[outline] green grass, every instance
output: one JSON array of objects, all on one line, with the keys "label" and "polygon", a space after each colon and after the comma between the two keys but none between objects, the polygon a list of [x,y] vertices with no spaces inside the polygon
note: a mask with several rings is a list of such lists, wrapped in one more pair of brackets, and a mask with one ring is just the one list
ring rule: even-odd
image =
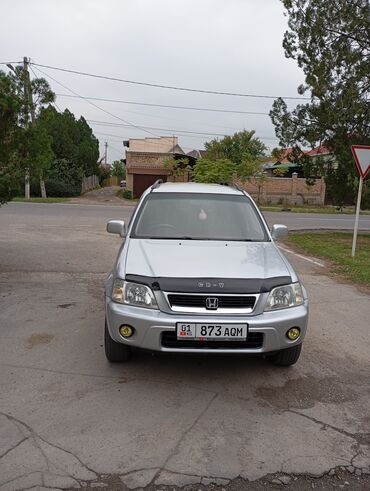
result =
[{"label": "green grass", "polygon": [[[267,205],[263,205],[259,207],[263,211],[271,211],[280,212],[289,209],[290,212],[297,213],[304,213],[339,214],[355,214],[355,207],[345,207],[341,210],[339,210],[335,207],[331,206],[325,206],[303,205]],[[360,214],[365,215],[370,214],[370,210],[361,210]]]},{"label": "green grass", "polygon": [[342,275],[356,283],[364,285],[370,286],[370,234],[364,233],[359,234],[357,240],[356,254],[354,258],[351,257],[352,239],[352,233],[348,232],[321,232],[299,233],[289,233],[289,241],[300,248],[315,256],[330,260],[333,265],[333,272]]},{"label": "green grass", "polygon": [[20,202],[43,203],[59,203],[69,201],[69,198],[61,197],[55,197],[45,198],[33,197],[28,200],[23,197],[16,197],[12,200],[16,202]]},{"label": "green grass", "polygon": [[138,199],[134,198],[132,198],[132,192],[126,189],[121,189],[116,192],[116,196],[121,199],[132,201],[134,203],[135,203],[139,200]]}]

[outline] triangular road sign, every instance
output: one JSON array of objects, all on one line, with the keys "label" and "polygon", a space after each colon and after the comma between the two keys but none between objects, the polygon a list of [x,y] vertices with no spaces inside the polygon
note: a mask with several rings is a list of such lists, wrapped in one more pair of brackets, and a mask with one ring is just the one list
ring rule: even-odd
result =
[{"label": "triangular road sign", "polygon": [[366,176],[370,169],[370,146],[362,145],[352,145],[351,148],[355,161],[361,176],[364,180]]}]

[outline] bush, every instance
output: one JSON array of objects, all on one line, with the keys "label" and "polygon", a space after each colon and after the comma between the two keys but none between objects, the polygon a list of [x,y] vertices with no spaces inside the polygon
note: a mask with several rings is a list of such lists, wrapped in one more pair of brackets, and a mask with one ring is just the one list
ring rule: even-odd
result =
[{"label": "bush", "polygon": [[364,182],[363,187],[363,191],[361,205],[361,209],[365,210],[369,210],[370,208],[370,181],[368,180]]},{"label": "bush", "polygon": [[10,201],[15,195],[15,191],[12,187],[11,181],[9,177],[7,176],[0,176],[0,206],[8,201]]},{"label": "bush", "polygon": [[80,185],[50,179],[45,182],[47,196],[52,197],[68,197],[79,196],[81,193],[81,185]]},{"label": "bush", "polygon": [[132,192],[130,190],[126,189],[122,189],[117,192],[117,196],[121,198],[130,200],[133,199]]}]

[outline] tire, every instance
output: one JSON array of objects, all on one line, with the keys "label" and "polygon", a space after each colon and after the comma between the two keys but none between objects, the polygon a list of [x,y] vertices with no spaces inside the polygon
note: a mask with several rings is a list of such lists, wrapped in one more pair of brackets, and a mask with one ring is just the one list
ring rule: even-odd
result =
[{"label": "tire", "polygon": [[128,346],[121,343],[115,342],[111,337],[108,329],[106,321],[105,324],[105,331],[104,338],[105,354],[108,361],[114,363],[122,362],[126,362],[130,359],[131,355],[131,348]]},{"label": "tire", "polygon": [[299,359],[302,347],[302,344],[299,344],[290,348],[284,349],[280,351],[275,354],[268,357],[268,358],[274,365],[287,367],[292,365],[296,363]]}]

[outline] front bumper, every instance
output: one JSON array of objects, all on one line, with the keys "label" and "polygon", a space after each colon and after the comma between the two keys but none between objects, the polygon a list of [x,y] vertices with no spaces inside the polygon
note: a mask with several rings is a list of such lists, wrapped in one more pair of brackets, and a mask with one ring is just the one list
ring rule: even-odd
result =
[{"label": "front bumper", "polygon": [[[308,319],[308,303],[307,299],[302,306],[270,312],[264,312],[256,315],[232,316],[228,315],[220,316],[212,316],[181,314],[170,314],[161,311],[123,305],[113,302],[110,297],[106,296],[106,313],[107,325],[111,338],[117,342],[143,349],[166,352],[200,353],[219,353],[224,354],[239,353],[260,354],[278,351],[302,343],[305,336]],[[224,343],[216,348],[211,347],[209,342],[206,348],[199,343],[199,347],[194,345],[190,346],[180,345],[181,341],[173,343],[171,348],[164,340],[169,335],[172,339],[176,339],[176,323],[207,323],[211,324],[220,323],[248,323],[248,338],[261,338],[261,343],[246,343],[242,345],[235,342],[231,348]],[[123,324],[128,324],[136,329],[134,335],[129,338],[123,338],[119,332],[119,327]],[[286,335],[287,330],[293,327],[299,327],[301,331],[300,337],[295,341],[290,341]]]}]

